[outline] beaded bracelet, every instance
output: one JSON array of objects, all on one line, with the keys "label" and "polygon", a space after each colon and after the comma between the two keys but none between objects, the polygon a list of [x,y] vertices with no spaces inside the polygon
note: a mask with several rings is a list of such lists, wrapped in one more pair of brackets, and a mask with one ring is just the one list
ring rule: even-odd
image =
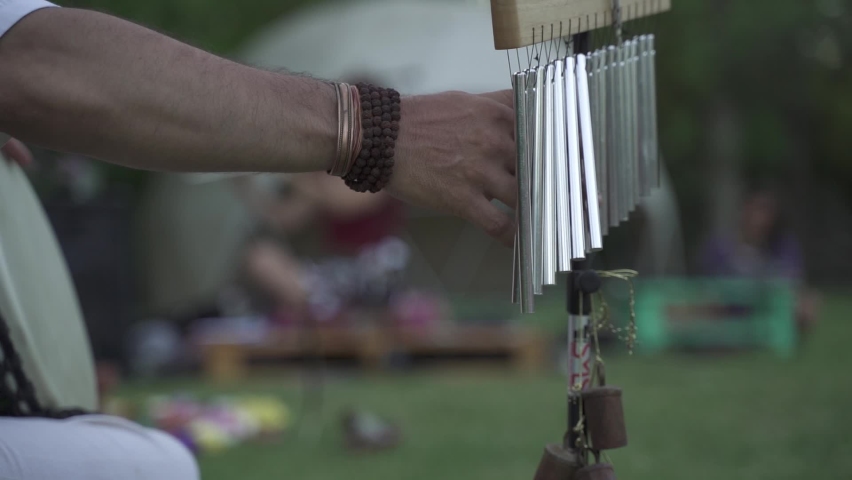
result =
[{"label": "beaded bracelet", "polygon": [[393,172],[395,143],[398,136],[400,113],[400,96],[397,91],[360,82],[357,86],[360,102],[362,139],[359,151],[352,167],[344,177],[346,185],[355,191],[376,193],[387,185]]}]

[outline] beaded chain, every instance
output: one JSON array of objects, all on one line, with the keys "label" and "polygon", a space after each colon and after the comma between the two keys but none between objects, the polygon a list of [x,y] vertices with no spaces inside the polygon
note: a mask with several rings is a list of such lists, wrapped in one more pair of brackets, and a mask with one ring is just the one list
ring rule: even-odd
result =
[{"label": "beaded chain", "polygon": [[43,407],[37,399],[33,385],[23,370],[20,357],[11,340],[9,328],[1,315],[0,317],[0,417],[36,417],[60,419],[88,413],[81,409],[73,409],[57,410]]}]

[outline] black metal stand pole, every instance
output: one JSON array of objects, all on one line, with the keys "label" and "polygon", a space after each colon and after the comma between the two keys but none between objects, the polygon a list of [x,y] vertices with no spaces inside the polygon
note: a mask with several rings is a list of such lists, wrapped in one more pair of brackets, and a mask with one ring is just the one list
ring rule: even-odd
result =
[{"label": "black metal stand pole", "polygon": [[[572,363],[581,359],[583,364],[579,368],[584,372],[589,363],[587,351],[577,352],[578,345],[587,346],[588,332],[588,318],[591,312],[591,294],[597,291],[600,287],[600,280],[593,270],[589,270],[590,260],[572,261],[572,271],[569,275],[566,296],[567,311],[569,315],[568,328],[568,334],[569,382],[574,382],[574,373],[579,367]],[[574,429],[580,417],[579,403],[569,390],[568,399],[568,428],[564,437],[563,446],[567,449],[573,450],[577,444],[578,436]],[[573,54],[586,53],[590,50],[589,43],[590,39],[588,31],[572,36]]]},{"label": "black metal stand pole", "polygon": [[[590,363],[588,344],[589,331],[588,319],[592,310],[591,295],[600,289],[601,280],[595,271],[590,269],[590,258],[585,260],[572,262],[572,272],[568,275],[567,296],[568,326],[568,356],[569,360],[568,379],[569,385],[567,397],[568,409],[566,430],[561,444],[553,443],[546,446],[534,478],[536,480],[572,480],[575,472],[583,463],[576,448],[578,436],[574,429],[580,417],[580,404],[570,391],[577,378],[581,381],[589,371]],[[589,34],[585,32],[572,37],[574,53],[587,53],[589,49]],[[575,362],[579,357],[580,363]]]},{"label": "black metal stand pole", "polygon": [[572,261],[572,272],[568,275],[567,296],[568,328],[568,350],[569,367],[568,375],[569,389],[567,401],[568,405],[567,428],[562,445],[567,449],[574,449],[578,442],[578,435],[574,428],[577,424],[581,415],[578,398],[570,391],[578,382],[583,388],[591,373],[591,352],[589,340],[590,334],[590,317],[592,310],[591,295],[599,290],[601,285],[601,280],[597,273],[589,268],[590,260]]}]

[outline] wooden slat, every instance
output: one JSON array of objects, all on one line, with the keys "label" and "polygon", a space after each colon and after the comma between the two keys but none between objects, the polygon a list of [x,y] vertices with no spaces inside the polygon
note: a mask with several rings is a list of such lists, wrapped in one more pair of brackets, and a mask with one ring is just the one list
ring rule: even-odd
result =
[{"label": "wooden slat", "polygon": [[[494,326],[456,326],[433,333],[404,329],[322,327],[316,332],[320,337],[321,354],[325,356],[352,356],[360,359],[368,369],[376,370],[382,367],[384,359],[390,352],[401,350],[413,355],[448,355],[505,354],[510,356],[515,367],[522,371],[538,371],[546,364],[547,338],[535,329]],[[297,330],[270,333],[264,342],[258,344],[232,343],[225,341],[211,341],[200,345],[206,374],[213,380],[225,382],[241,379],[249,373],[249,359],[279,359],[290,358],[314,353]]]},{"label": "wooden slat", "polygon": [[[551,40],[551,24],[553,27],[553,36],[559,36],[559,30],[561,25],[563,37],[609,26],[613,22],[612,0],[491,0],[491,9],[495,48],[501,50],[525,47],[542,41],[542,28],[546,40]],[[623,22],[668,11],[671,7],[671,0],[620,0]]]}]

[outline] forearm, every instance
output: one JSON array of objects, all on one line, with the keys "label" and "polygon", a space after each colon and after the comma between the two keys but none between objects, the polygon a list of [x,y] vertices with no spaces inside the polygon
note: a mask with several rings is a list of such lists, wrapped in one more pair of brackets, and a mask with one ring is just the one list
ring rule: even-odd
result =
[{"label": "forearm", "polygon": [[117,18],[93,12],[71,9],[44,9],[27,16],[0,39],[0,130],[20,139],[56,150],[77,152],[135,168],[178,171],[249,171],[292,172],[325,170],[331,164],[336,148],[336,104],[334,90],[325,83],[312,79],[263,71],[231,62]]}]

